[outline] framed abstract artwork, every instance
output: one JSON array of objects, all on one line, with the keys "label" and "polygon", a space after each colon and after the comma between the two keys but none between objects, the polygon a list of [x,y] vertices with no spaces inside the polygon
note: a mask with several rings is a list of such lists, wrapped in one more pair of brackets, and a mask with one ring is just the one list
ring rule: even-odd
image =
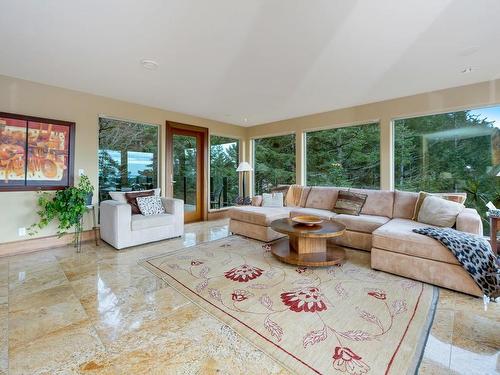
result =
[{"label": "framed abstract artwork", "polygon": [[58,190],[73,185],[75,123],[62,121],[0,112],[0,191]]}]

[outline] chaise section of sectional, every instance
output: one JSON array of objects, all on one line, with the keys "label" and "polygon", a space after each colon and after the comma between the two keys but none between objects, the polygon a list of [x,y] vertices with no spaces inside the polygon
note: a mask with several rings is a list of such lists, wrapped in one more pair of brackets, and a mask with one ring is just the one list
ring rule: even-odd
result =
[{"label": "chaise section of sectional", "polygon": [[272,207],[250,206],[237,206],[231,208],[229,211],[230,222],[229,227],[230,232],[262,241],[269,242],[283,237],[286,235],[273,231],[270,227],[271,221],[289,217],[290,212],[294,207]]},{"label": "chaise section of sectional", "polygon": [[413,229],[430,226],[409,219],[395,218],[374,231],[372,237],[371,264],[372,268],[451,289],[477,296],[482,296],[481,291],[469,274],[465,271],[450,250],[432,238],[413,232]]}]

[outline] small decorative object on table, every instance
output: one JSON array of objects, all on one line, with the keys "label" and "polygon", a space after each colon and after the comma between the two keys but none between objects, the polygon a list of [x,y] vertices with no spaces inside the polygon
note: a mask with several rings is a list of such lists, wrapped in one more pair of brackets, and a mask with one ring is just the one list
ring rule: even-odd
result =
[{"label": "small decorative object on table", "polygon": [[316,216],[308,215],[304,215],[302,216],[296,216],[292,218],[292,221],[298,224],[299,224],[307,226],[312,226],[320,224],[324,221],[320,218]]}]

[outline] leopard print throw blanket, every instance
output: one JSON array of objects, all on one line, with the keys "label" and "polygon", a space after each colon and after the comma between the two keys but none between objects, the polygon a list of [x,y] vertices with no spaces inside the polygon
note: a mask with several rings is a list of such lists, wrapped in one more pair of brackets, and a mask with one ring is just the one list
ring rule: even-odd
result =
[{"label": "leopard print throw blanket", "polygon": [[494,299],[500,296],[500,270],[498,257],[493,251],[488,241],[481,237],[474,235],[462,232],[449,228],[442,228],[424,227],[426,228],[413,229],[413,232],[433,238],[437,240],[451,251],[463,267],[470,275],[483,292],[486,299]]}]

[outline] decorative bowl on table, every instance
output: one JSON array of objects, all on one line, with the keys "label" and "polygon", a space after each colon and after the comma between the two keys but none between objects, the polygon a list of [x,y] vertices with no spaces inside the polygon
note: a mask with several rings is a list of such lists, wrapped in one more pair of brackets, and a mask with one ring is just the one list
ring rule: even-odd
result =
[{"label": "decorative bowl on table", "polygon": [[294,223],[303,225],[308,226],[312,226],[321,224],[324,220],[319,217],[310,215],[303,215],[301,216],[296,216],[291,219]]}]

